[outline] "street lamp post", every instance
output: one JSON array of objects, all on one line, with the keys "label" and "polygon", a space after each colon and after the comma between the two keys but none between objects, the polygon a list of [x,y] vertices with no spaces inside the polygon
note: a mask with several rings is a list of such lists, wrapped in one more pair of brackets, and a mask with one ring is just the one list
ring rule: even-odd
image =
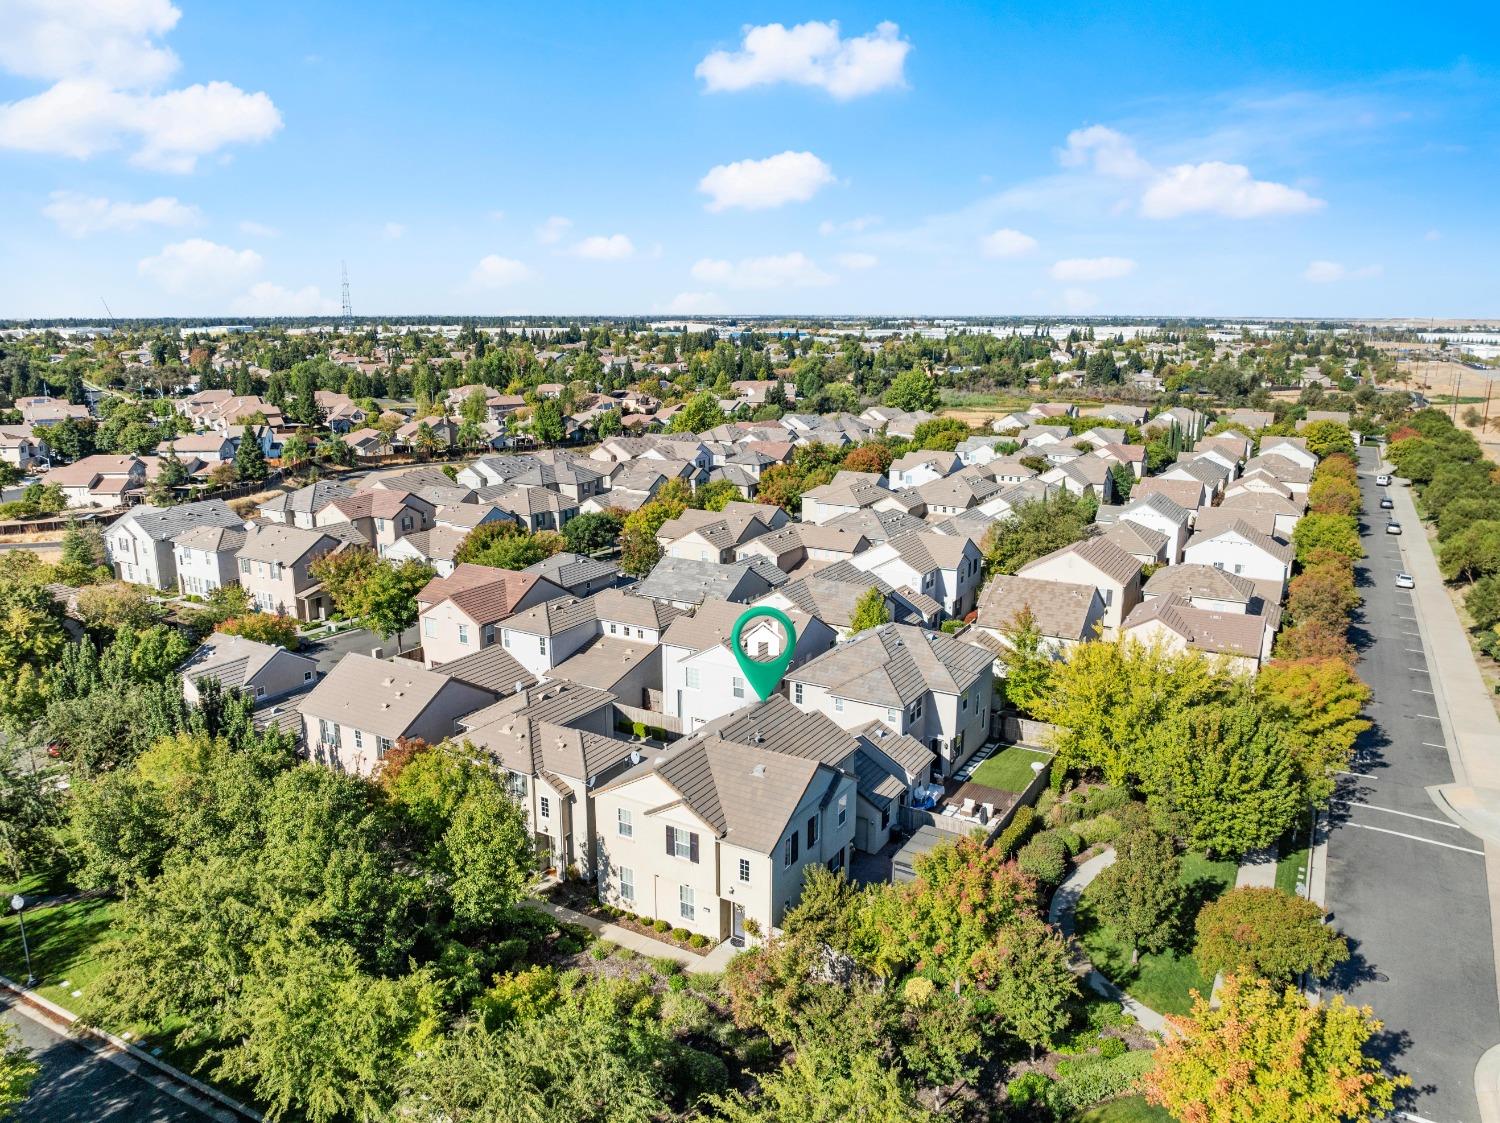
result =
[{"label": "street lamp post", "polygon": [[10,902],[12,909],[16,912],[22,941],[27,975],[25,983],[26,988],[34,988],[37,980],[33,972],[29,955],[29,947],[25,931],[23,911],[27,903],[23,895],[17,894],[11,897]]}]

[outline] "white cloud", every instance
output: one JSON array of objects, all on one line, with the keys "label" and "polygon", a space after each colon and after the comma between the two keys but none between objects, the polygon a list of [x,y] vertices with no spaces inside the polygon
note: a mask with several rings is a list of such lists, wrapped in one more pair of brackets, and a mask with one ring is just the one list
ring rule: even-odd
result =
[{"label": "white cloud", "polygon": [[0,71],[52,83],[40,92],[0,105],[0,147],[86,159],[104,151],[132,146],[131,163],[154,170],[181,173],[192,171],[198,159],[232,144],[265,140],[283,125],[280,114],[266,93],[249,93],[228,82],[214,81],[165,90],[158,89],[180,66],[177,55],[157,41],[174,28],[181,14],[168,0],[5,0],[0,5],[5,31],[0,37]]},{"label": "white cloud", "polygon": [[614,261],[627,259],[634,254],[635,248],[630,238],[622,233],[608,236],[597,235],[586,237],[574,245],[570,251],[574,256],[590,260],[603,261]]},{"label": "white cloud", "polygon": [[167,292],[176,294],[226,290],[236,287],[258,271],[262,264],[261,255],[252,250],[238,250],[200,238],[194,238],[165,246],[159,254],[142,259],[138,264],[138,274],[155,282]]},{"label": "white cloud", "polygon": [[239,231],[249,236],[265,238],[280,237],[280,230],[272,226],[251,220],[241,220],[238,225]]},{"label": "white cloud", "polygon": [[1128,137],[1108,127],[1096,125],[1070,132],[1067,138],[1067,147],[1059,153],[1059,162],[1068,167],[1078,167],[1092,164],[1093,170],[1099,174],[1115,178],[1130,178],[1152,174],[1152,168],[1150,164],[1139,156]]},{"label": "white cloud", "polygon": [[713,259],[701,259],[692,266],[692,276],[698,280],[735,289],[774,289],[794,287],[812,287],[830,284],[834,279],[799,250],[790,253],[742,259],[737,262]]},{"label": "white cloud", "polygon": [[531,276],[531,272],[524,262],[494,254],[490,254],[481,259],[471,273],[471,282],[479,287],[494,288],[514,284],[527,279]]},{"label": "white cloud", "polygon": [[1424,236],[1424,240],[1431,242],[1441,240],[1442,236],[1441,232],[1436,229],[1429,229]]},{"label": "white cloud", "polygon": [[1023,255],[1035,249],[1038,244],[1036,239],[1017,230],[1002,227],[980,238],[980,247],[983,254],[988,257],[997,258],[1013,257]]},{"label": "white cloud", "polygon": [[388,240],[394,240],[399,239],[405,234],[406,230],[405,225],[397,222],[388,222],[383,225],[382,233],[383,237]]},{"label": "white cloud", "polygon": [[871,33],[846,39],[840,37],[838,21],[811,21],[788,28],[779,23],[743,27],[740,51],[716,50],[705,57],[695,69],[695,75],[704,81],[706,92],[730,92],[782,82],[820,88],[842,101],[892,87],[905,87],[904,62],[912,44],[901,37],[898,25],[889,21],[881,22]]},{"label": "white cloud", "polygon": [[1383,267],[1377,264],[1352,269],[1341,263],[1325,260],[1314,260],[1308,264],[1303,274],[1304,279],[1313,283],[1334,283],[1349,280],[1357,280],[1377,278],[1383,274]]},{"label": "white cloud", "polygon": [[880,223],[881,219],[877,216],[870,215],[858,217],[840,222],[825,220],[819,224],[818,231],[820,235],[826,236],[861,233],[867,229]]},{"label": "white cloud", "polygon": [[693,315],[711,314],[724,311],[724,305],[716,293],[687,291],[677,294],[666,306],[665,311],[676,314]]},{"label": "white cloud", "polygon": [[1198,164],[1181,164],[1169,169],[1147,188],[1141,200],[1141,211],[1146,217],[1161,219],[1196,213],[1208,213],[1236,219],[1246,219],[1311,212],[1322,208],[1325,202],[1299,189],[1278,183],[1253,179],[1248,168],[1243,165],[1212,161]]},{"label": "white cloud", "polygon": [[259,282],[231,303],[231,310],[238,314],[252,316],[325,315],[337,314],[341,307],[338,301],[323,295],[318,287],[310,285],[294,291],[270,282]]},{"label": "white cloud", "polygon": [[1128,275],[1136,269],[1136,262],[1130,259],[1118,257],[1101,257],[1097,258],[1081,258],[1058,260],[1051,268],[1050,273],[1054,279],[1066,282],[1090,282],[1120,278]]},{"label": "white cloud", "polygon": [[878,257],[873,254],[861,252],[849,252],[838,255],[835,259],[842,268],[853,270],[861,270],[873,268],[879,263]]},{"label": "white cloud", "polygon": [[558,216],[552,216],[547,219],[535,229],[535,237],[538,242],[544,244],[553,244],[559,242],[565,235],[572,225],[572,221],[566,217]]},{"label": "white cloud", "polygon": [[810,199],[824,186],[835,181],[830,167],[814,153],[787,151],[761,160],[745,160],[713,167],[698,184],[699,191],[712,197],[706,209],[715,213],[735,206],[750,210],[774,208],[790,202],[802,202]]},{"label": "white cloud", "polygon": [[0,67],[21,77],[51,81],[73,78],[94,79],[118,88],[152,88],[176,72],[180,61],[174,52],[156,41],[174,28],[182,13],[167,0],[10,0],[2,5],[6,30],[0,38]]},{"label": "white cloud", "polygon": [[183,227],[198,224],[202,217],[197,207],[183,203],[174,197],[162,196],[140,203],[114,201],[104,197],[90,197],[78,192],[54,191],[42,213],[56,223],[63,233],[76,238],[103,231],[128,231],[149,225]]},{"label": "white cloud", "polygon": [[1094,308],[1098,302],[1097,295],[1081,288],[1071,287],[1062,291],[1062,305],[1067,312],[1074,313],[1086,312]]}]

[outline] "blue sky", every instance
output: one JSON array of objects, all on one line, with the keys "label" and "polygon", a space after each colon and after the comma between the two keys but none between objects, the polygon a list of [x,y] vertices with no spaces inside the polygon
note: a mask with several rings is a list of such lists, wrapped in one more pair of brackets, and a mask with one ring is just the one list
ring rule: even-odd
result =
[{"label": "blue sky", "polygon": [[1449,5],[1421,13],[1388,5],[1010,4],[761,5],[208,3],[203,0],[1,0],[0,106],[0,317],[119,314],[237,315],[337,311],[340,261],[347,259],[356,313],[894,313],[1500,316],[1500,123],[1494,7]]}]

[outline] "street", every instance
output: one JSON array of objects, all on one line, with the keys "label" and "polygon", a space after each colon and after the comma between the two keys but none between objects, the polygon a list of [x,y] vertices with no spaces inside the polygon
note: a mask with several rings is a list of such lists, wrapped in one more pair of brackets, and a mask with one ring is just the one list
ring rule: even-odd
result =
[{"label": "street", "polygon": [[209,1118],[62,1034],[14,1011],[9,995],[0,995],[0,1021],[17,1028],[21,1040],[43,1067],[27,1101],[15,1110],[16,1123],[202,1123]]},{"label": "street", "polygon": [[[1482,842],[1446,818],[1424,789],[1454,780],[1410,590],[1397,590],[1393,580],[1402,567],[1395,536],[1386,534],[1387,512],[1380,511],[1376,450],[1367,447],[1359,452],[1365,558],[1355,569],[1364,604],[1351,633],[1360,657],[1357,670],[1374,694],[1365,716],[1372,722],[1329,810],[1327,906],[1333,924],[1349,938],[1352,956],[1325,989],[1372,1008],[1386,1027],[1377,1051],[1392,1066],[1411,1075],[1414,1086],[1399,1106],[1414,1116],[1439,1123],[1478,1123],[1474,1075],[1477,1058],[1500,1037],[1490,913]],[[1404,525],[1405,535],[1422,535],[1421,526]]]}]

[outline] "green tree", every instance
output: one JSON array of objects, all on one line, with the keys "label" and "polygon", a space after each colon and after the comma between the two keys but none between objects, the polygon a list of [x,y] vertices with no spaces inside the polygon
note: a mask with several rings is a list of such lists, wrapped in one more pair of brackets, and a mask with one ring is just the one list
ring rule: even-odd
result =
[{"label": "green tree", "polygon": [[845,1123],[853,1119],[882,1123],[923,1123],[933,1116],[916,1103],[912,1090],[895,1070],[873,1051],[826,1046],[818,1048],[800,1048],[779,1070],[761,1079],[755,1096],[738,1091],[710,1101],[717,1118],[727,1123]]},{"label": "green tree", "polygon": [[543,445],[553,445],[559,443],[564,439],[566,432],[562,410],[558,400],[545,398],[538,401],[532,412],[530,420],[530,430],[534,439]]},{"label": "green tree", "polygon": [[722,512],[729,503],[742,498],[738,488],[730,481],[720,479],[703,484],[694,491],[693,506],[699,509]]},{"label": "green tree", "polygon": [[1238,974],[1265,978],[1278,983],[1290,983],[1306,972],[1321,980],[1349,957],[1348,942],[1325,922],[1323,910],[1313,902],[1272,888],[1245,887],[1233,889],[1205,905],[1196,919],[1195,958],[1205,975]]},{"label": "green tree", "polygon": [[1500,576],[1492,575],[1480,578],[1465,594],[1464,604],[1476,627],[1480,629],[1491,629],[1500,623]]},{"label": "green tree", "polygon": [[589,555],[615,547],[618,543],[623,524],[623,517],[611,511],[583,513],[570,520],[564,527],[562,533],[568,550],[577,554]]},{"label": "green tree", "polygon": [[1114,499],[1117,504],[1128,503],[1136,481],[1135,473],[1128,465],[1116,464],[1111,467],[1110,473],[1114,494]]},{"label": "green tree", "polygon": [[1051,680],[1053,660],[1045,647],[1045,640],[1029,605],[1023,605],[1002,632],[1009,650],[1003,660],[1005,667],[1004,687],[1006,699],[1020,712],[1031,716],[1048,692]]},{"label": "green tree", "polygon": [[1235,857],[1271,844],[1287,830],[1305,803],[1290,753],[1282,745],[1276,725],[1267,723],[1248,699],[1196,707],[1174,715],[1154,732],[1155,745],[1147,771],[1147,788],[1154,804],[1160,806],[1190,847]]},{"label": "green tree", "polygon": [[269,471],[257,434],[252,426],[246,425],[237,446],[233,462],[237,479],[247,482],[258,482],[267,478]]},{"label": "green tree", "polygon": [[592,423],[595,435],[600,441],[605,440],[620,433],[623,427],[620,412],[616,409],[609,409],[597,416]]},{"label": "green tree", "polygon": [[1253,682],[1257,708],[1269,725],[1276,727],[1280,741],[1288,750],[1306,799],[1321,803],[1332,794],[1334,772],[1348,768],[1358,736],[1370,726],[1361,714],[1371,695],[1368,687],[1360,681],[1346,661],[1336,658],[1286,660],[1279,658],[1266,665]]},{"label": "green tree", "polygon": [[857,633],[889,622],[892,617],[885,595],[877,587],[872,587],[859,597],[856,603],[850,626],[851,633]]},{"label": "green tree", "polygon": [[718,397],[708,390],[695,395],[684,404],[683,408],[673,415],[668,425],[668,432],[700,433],[724,423],[725,416],[718,403]]},{"label": "green tree", "polygon": [[102,532],[96,524],[70,519],[62,541],[58,568],[59,578],[67,583],[78,585],[86,584],[96,580],[105,564],[105,552]]},{"label": "green tree", "polygon": [[1018,922],[991,946],[979,978],[989,1002],[1012,1034],[1033,1049],[1050,1046],[1054,1038],[1069,1025],[1078,989],[1066,942],[1056,930],[1036,918]]},{"label": "green tree", "polygon": [[1010,517],[994,524],[991,528],[985,542],[986,561],[990,572],[1012,574],[1039,557],[1083,539],[1092,518],[1078,498],[1061,491],[1051,497],[1021,503]]},{"label": "green tree", "polygon": [[340,613],[387,640],[415,624],[418,612],[416,594],[436,576],[436,571],[424,561],[413,559],[399,563],[378,562],[356,586],[343,603],[335,602]]},{"label": "green tree", "polygon": [[931,375],[919,368],[913,368],[897,376],[883,395],[882,400],[885,405],[912,412],[920,410],[934,411],[940,406],[940,396],[936,385]]},{"label": "green tree", "polygon": [[1147,1100],[1179,1118],[1205,1123],[1337,1123],[1384,1118],[1392,1108],[1396,1091],[1411,1084],[1406,1076],[1388,1076],[1380,1060],[1366,1050],[1382,1028],[1369,1009],[1348,1006],[1340,996],[1313,1007],[1295,987],[1281,990],[1267,980],[1245,980],[1230,975],[1216,996],[1217,1006],[1197,995],[1190,1016],[1167,1018],[1173,1030],[1155,1052],[1155,1063],[1144,1079]]},{"label": "green tree", "polygon": [[1167,946],[1175,929],[1183,899],[1179,861],[1171,839],[1142,827],[1124,835],[1115,842],[1116,861],[1099,875],[1088,894],[1100,921],[1114,930],[1131,945],[1133,965],[1138,961],[1141,950],[1158,951]]},{"label": "green tree", "polygon": [[623,572],[636,576],[648,574],[660,559],[662,551],[656,535],[664,523],[679,516],[686,509],[684,504],[675,500],[655,499],[646,503],[625,518],[622,529],[620,566]]},{"label": "green tree", "polygon": [[483,524],[469,533],[455,555],[455,562],[485,565],[500,569],[521,570],[554,555],[563,549],[565,542],[563,536],[551,531],[527,532],[518,525],[507,521]]},{"label": "green tree", "polygon": [[1500,573],[1500,520],[1486,520],[1475,522],[1440,545],[1439,554],[1440,568],[1446,581],[1473,580]]},{"label": "green tree", "polygon": [[307,438],[299,433],[294,433],[284,441],[281,459],[284,465],[292,469],[296,469],[311,458],[312,452],[311,446]]},{"label": "green tree", "polygon": [[1301,434],[1306,443],[1308,450],[1321,459],[1333,455],[1340,454],[1352,457],[1355,453],[1356,448],[1352,435],[1346,426],[1338,422],[1330,420],[1319,420],[1307,424],[1302,430]]},{"label": "green tree", "polygon": [[1306,564],[1314,552],[1320,550],[1331,550],[1355,560],[1364,556],[1356,519],[1348,515],[1308,513],[1298,520],[1292,536],[1298,563]]},{"label": "green tree", "polygon": [[251,612],[225,619],[215,630],[259,642],[283,647],[289,650],[296,650],[300,645],[300,634],[297,623],[294,619],[271,613]]}]

